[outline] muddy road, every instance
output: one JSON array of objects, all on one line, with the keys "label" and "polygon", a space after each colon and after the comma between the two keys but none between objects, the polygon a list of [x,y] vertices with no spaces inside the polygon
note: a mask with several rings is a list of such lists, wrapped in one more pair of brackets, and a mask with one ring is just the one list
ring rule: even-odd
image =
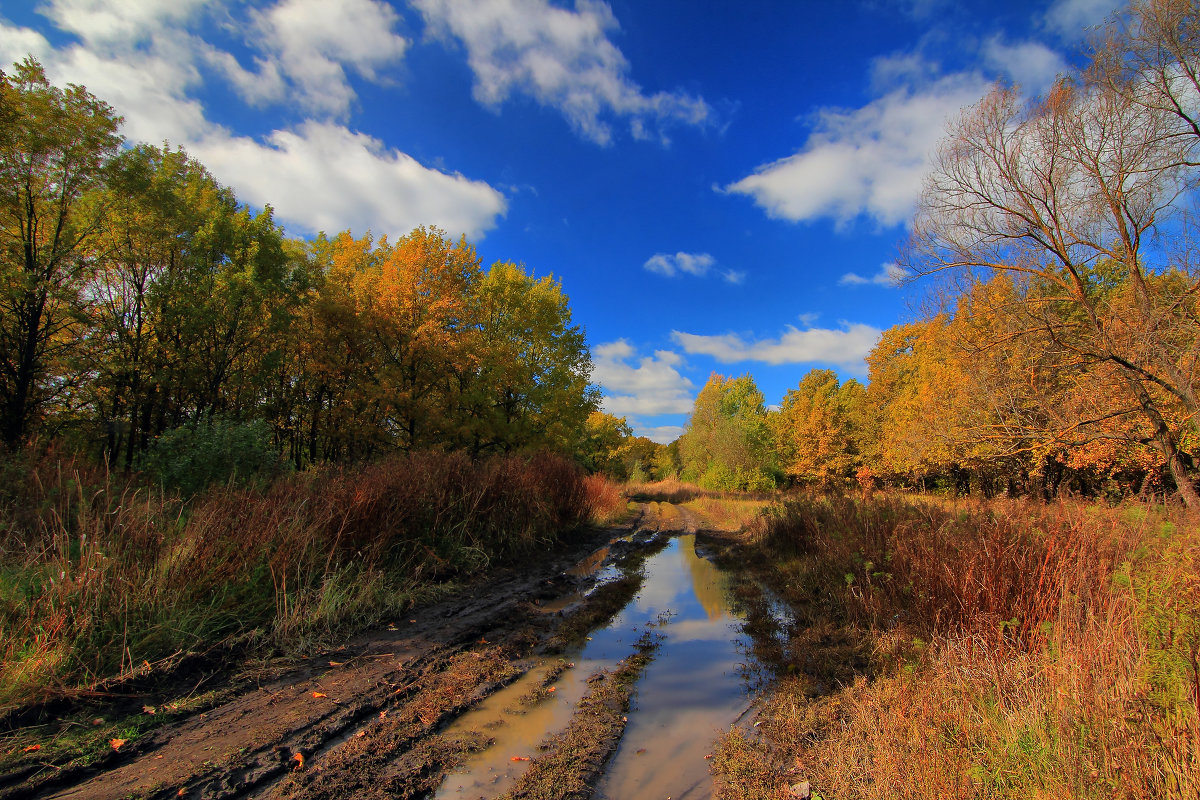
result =
[{"label": "muddy road", "polygon": [[[523,570],[501,573],[330,652],[297,664],[258,664],[236,672],[195,668],[147,691],[116,688],[107,696],[9,718],[9,730],[0,732],[0,753],[10,755],[0,779],[0,798],[436,798],[443,800],[486,798],[700,798],[712,796],[708,767],[715,739],[732,724],[750,724],[756,692],[770,679],[788,614],[750,580],[717,567],[713,557],[737,547],[732,536],[713,529],[697,511],[666,503],[646,503],[627,526],[589,533]],[[56,763],[32,743],[77,734],[92,723],[117,732],[107,749]]]}]

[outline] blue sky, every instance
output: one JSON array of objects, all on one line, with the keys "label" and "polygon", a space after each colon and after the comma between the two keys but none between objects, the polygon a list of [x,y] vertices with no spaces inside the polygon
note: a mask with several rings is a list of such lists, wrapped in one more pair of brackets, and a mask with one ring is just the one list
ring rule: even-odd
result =
[{"label": "blue sky", "polygon": [[123,114],[128,139],[184,146],[252,207],[270,203],[290,235],[309,236],[319,230],[397,235],[423,224],[470,236],[485,263],[508,259],[561,279],[577,321],[587,329],[606,410],[627,417],[637,431],[664,442],[677,436],[708,374],[752,374],[772,405],[812,367],[832,367],[844,377],[865,378],[864,358],[883,329],[913,317],[923,286],[896,286],[894,264],[927,162],[946,120],[1001,79],[1038,93],[1079,56],[1087,28],[1103,21],[1116,0],[1013,1],[883,0],[705,2],[696,0],[340,0],[46,0],[0,1],[0,60],[7,64],[33,53],[56,83],[80,82]]}]

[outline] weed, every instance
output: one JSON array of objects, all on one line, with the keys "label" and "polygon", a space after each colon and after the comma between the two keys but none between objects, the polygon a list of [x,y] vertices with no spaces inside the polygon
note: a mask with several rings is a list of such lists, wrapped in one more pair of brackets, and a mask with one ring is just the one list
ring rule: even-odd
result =
[{"label": "weed", "polygon": [[[752,529],[751,556],[806,623],[789,652],[810,654],[827,648],[813,636],[823,626],[831,638],[859,638],[871,659],[857,671],[861,677],[821,670],[834,680],[825,694],[812,697],[810,680],[784,680],[765,704],[756,733],[735,731],[726,736],[714,768],[723,797],[767,797],[789,783],[807,779],[827,797],[1193,797],[1200,793],[1200,739],[1197,658],[1200,611],[1200,575],[1195,524],[1157,506],[1096,507],[1067,502],[1051,505],[1003,500],[987,502],[918,499],[878,494],[868,498],[800,496],[777,508]],[[800,664],[811,672],[812,657]]]}]

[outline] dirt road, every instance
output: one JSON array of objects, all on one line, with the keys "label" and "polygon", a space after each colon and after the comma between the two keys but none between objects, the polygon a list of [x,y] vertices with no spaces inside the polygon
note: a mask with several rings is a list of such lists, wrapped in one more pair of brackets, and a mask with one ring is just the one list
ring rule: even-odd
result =
[{"label": "dirt road", "polygon": [[[465,757],[489,744],[487,732],[457,730],[449,724],[493,693],[524,676],[527,694],[520,702],[532,707],[554,690],[557,675],[572,664],[553,662],[553,655],[575,646],[623,607],[640,588],[641,576],[631,567],[675,534],[695,532],[703,523],[692,511],[667,504],[648,504],[626,527],[586,533],[521,571],[507,571],[350,642],[343,648],[288,667],[173,675],[165,685],[145,693],[121,692],[68,708],[44,709],[40,719],[27,712],[23,730],[2,734],[0,752],[42,738],[65,735],[94,716],[107,724],[123,715],[160,715],[170,720],[107,750],[101,758],[54,764],[34,749],[13,760],[0,781],[0,800],[11,798],[316,798],[429,796]],[[641,669],[654,657],[655,633],[646,627],[626,658],[587,678],[569,726],[532,758],[527,775],[504,790],[512,797],[586,797],[623,733],[629,699]]]}]

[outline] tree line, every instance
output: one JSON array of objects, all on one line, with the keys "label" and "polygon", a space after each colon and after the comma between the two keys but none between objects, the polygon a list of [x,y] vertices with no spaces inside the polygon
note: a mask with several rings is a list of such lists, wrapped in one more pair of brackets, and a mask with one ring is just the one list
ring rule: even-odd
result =
[{"label": "tree line", "polygon": [[1195,485],[1200,443],[1198,392],[1200,267],[1194,206],[1200,165],[1200,8],[1194,0],[1135,0],[1094,36],[1085,68],[1063,75],[1045,95],[1026,101],[1017,87],[1000,85],[952,121],[933,159],[902,260],[910,274],[934,286],[934,312],[886,331],[868,358],[867,386],[822,369],[811,372],[770,412],[750,378],[713,377],[701,392],[684,436],[662,458],[664,471],[674,470],[717,488],[757,488],[784,483],[942,485],[985,492],[1050,493],[1064,486],[1088,493],[1178,492],[1190,508],[1200,507]]},{"label": "tree line", "polygon": [[181,148],[121,144],[118,115],[80,86],[55,87],[31,57],[0,74],[0,441],[11,451],[37,437],[61,439],[103,455],[114,465],[138,467],[208,446],[213,452],[241,448],[244,462],[265,448],[298,468],[325,460],[363,460],[393,450],[462,449],[478,455],[539,447],[574,453],[586,439],[585,422],[598,403],[588,347],[559,282],[504,261],[485,269],[470,242],[424,227],[398,238],[322,234],[310,241],[287,237],[268,208],[254,213]]}]

